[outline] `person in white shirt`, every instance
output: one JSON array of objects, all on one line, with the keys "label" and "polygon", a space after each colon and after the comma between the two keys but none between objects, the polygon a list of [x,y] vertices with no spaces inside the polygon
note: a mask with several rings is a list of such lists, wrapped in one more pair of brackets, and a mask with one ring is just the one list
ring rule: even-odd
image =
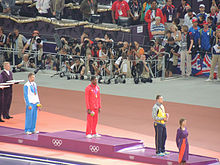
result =
[{"label": "person in white shirt", "polygon": [[188,26],[188,28],[192,27],[193,23],[192,25],[192,20],[196,18],[196,14],[191,10],[193,9],[188,9],[187,12],[184,17],[184,24],[182,24]]},{"label": "person in white shirt", "polygon": [[22,51],[22,53],[23,55],[28,48],[29,48],[29,52],[28,53],[30,57],[32,54],[32,56],[35,55],[38,57],[37,60],[40,61],[42,60],[43,50],[43,42],[39,35],[39,31],[35,30],[34,30],[32,34],[32,38],[29,39],[25,45]]},{"label": "person in white shirt", "polygon": [[40,132],[35,130],[37,117],[37,111],[40,110],[41,107],[36,84],[34,81],[35,81],[35,77],[34,73],[29,73],[28,76],[28,81],[24,86],[24,97],[26,105],[26,111],[25,128],[25,132],[27,135],[31,135],[32,133],[36,134]]},{"label": "person in white shirt", "polygon": [[50,10],[50,0],[35,0],[36,2],[36,8],[38,11],[38,15],[43,16],[47,16],[45,17],[50,16],[49,14],[50,12],[49,8]]}]

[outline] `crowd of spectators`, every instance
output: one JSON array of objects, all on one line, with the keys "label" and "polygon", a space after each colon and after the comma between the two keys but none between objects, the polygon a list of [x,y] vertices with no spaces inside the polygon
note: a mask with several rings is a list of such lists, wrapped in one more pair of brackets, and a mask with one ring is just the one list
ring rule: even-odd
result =
[{"label": "crowd of spectators", "polygon": [[[199,12],[195,13],[187,2],[187,0],[181,0],[181,4],[178,6],[174,6],[171,0],[117,0],[112,3],[112,23],[116,24],[120,24],[120,20],[126,20],[125,18],[133,24],[137,24],[146,23],[148,26],[148,34],[150,41],[149,50],[139,50],[139,44],[136,42],[132,43],[122,42],[116,43],[107,35],[102,39],[98,38],[94,39],[89,38],[88,34],[83,33],[80,41],[74,40],[73,45],[68,43],[67,39],[62,38],[63,44],[63,48],[57,48],[58,53],[63,55],[72,54],[82,57],[88,57],[86,58],[96,57],[103,61],[105,65],[100,69],[100,62],[96,63],[94,61],[93,65],[82,64],[82,60],[80,58],[76,63],[80,65],[80,75],[85,73],[84,69],[89,70],[94,74],[99,74],[103,71],[108,75],[114,69],[119,71],[128,77],[130,77],[132,72],[132,66],[136,66],[136,63],[130,61],[138,59],[145,59],[152,55],[154,55],[161,63],[161,58],[165,52],[169,53],[169,56],[166,55],[166,76],[169,77],[176,73],[179,58],[180,60],[180,67],[182,76],[191,76],[191,60],[194,55],[200,54],[200,69],[202,70],[204,56],[213,52],[216,53],[212,55],[211,74],[213,74],[215,66],[218,64],[220,66],[219,54],[220,51],[218,34],[220,30],[220,5],[217,0],[212,0],[212,4],[208,14],[205,11],[206,7],[203,3],[199,5]],[[36,38],[33,32],[33,38],[27,41],[25,37],[20,34],[16,28],[14,32],[15,44],[10,44],[10,33],[7,38],[3,33],[1,28],[0,33],[0,43],[1,45],[5,44],[18,50],[20,50],[15,55],[16,66],[21,62],[21,57],[25,52],[28,47],[33,47],[29,50],[29,54],[32,50],[37,51],[42,50],[42,42],[38,43],[34,46]],[[49,0],[38,0],[36,3],[36,7],[39,16],[54,16],[60,19],[64,8],[65,1]],[[80,10],[83,16],[83,20],[90,21],[93,15],[97,14],[98,4],[98,0],[82,0],[80,3]],[[11,0],[7,5],[7,0],[2,0],[3,12],[8,14],[11,10],[9,6],[14,5]],[[115,65],[107,67],[107,64],[108,59],[115,59]],[[68,69],[77,70],[74,64],[74,67],[68,66]],[[209,81],[213,79],[213,75],[210,75]],[[149,71],[148,65],[146,65],[146,71]],[[52,57],[48,57],[48,64]],[[57,68],[57,64],[52,67],[53,68]],[[158,65],[156,69],[160,69],[160,65]],[[38,60],[41,61],[41,54]],[[70,61],[68,65],[73,65]],[[4,57],[8,60],[9,56]],[[141,56],[145,54],[145,58]],[[124,69],[120,68],[124,65]]]}]

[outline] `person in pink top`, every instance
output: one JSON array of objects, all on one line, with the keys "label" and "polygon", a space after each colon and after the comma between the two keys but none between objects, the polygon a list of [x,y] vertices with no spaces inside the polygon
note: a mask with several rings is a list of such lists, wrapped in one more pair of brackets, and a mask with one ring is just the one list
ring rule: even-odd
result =
[{"label": "person in pink top", "polygon": [[98,120],[98,113],[100,113],[101,107],[100,90],[99,86],[97,84],[97,78],[94,76],[92,76],[91,79],[91,84],[86,87],[85,92],[85,96],[87,112],[87,121],[86,136],[87,138],[100,137],[102,136],[96,133],[96,128]]}]

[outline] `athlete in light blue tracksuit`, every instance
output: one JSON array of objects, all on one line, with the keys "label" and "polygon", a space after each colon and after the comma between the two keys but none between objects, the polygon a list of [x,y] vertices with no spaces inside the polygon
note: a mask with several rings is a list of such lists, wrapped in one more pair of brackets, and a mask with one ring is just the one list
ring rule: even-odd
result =
[{"label": "athlete in light blue tracksuit", "polygon": [[33,133],[39,133],[39,132],[35,130],[37,117],[37,111],[38,109],[37,104],[39,104],[40,103],[37,90],[37,86],[35,82],[35,75],[33,73],[29,73],[28,76],[29,81],[24,85],[24,97],[26,105],[26,112],[25,129],[25,133],[29,135]]}]

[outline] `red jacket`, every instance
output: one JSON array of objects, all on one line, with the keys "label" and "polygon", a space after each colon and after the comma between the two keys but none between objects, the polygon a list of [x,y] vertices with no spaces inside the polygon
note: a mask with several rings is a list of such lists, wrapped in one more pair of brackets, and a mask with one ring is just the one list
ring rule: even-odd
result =
[{"label": "red jacket", "polygon": [[100,90],[100,89],[97,84],[95,87],[93,84],[91,84],[87,86],[85,90],[85,95],[86,105],[87,111],[88,109],[93,110],[97,110],[101,108]]},{"label": "red jacket", "polygon": [[[150,9],[149,9],[146,14],[145,17],[145,21],[149,24],[147,25],[151,24],[151,20],[152,22],[151,17],[152,10]],[[156,11],[156,18],[158,15],[161,19],[161,23],[164,24],[165,22],[163,14],[161,10],[162,9],[157,8]]]},{"label": "red jacket", "polygon": [[[118,19],[119,16],[128,17],[128,12],[130,9],[128,4],[125,0],[121,1],[118,0],[116,1],[112,4],[112,11],[115,12],[115,20],[119,20]],[[120,9],[122,13],[121,12],[121,16],[119,13]]]}]

